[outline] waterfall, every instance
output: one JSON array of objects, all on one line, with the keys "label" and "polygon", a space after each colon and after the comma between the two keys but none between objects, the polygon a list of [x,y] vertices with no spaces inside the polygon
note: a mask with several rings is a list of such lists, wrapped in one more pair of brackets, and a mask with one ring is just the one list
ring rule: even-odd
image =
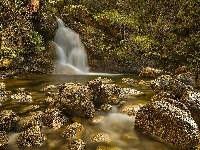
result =
[{"label": "waterfall", "polygon": [[70,74],[72,73],[70,72],[77,73],[86,73],[88,72],[88,68],[87,55],[85,51],[85,48],[78,34],[74,31],[68,27],[66,27],[64,23],[61,19],[57,19],[58,24],[58,28],[54,38],[54,44],[56,49],[57,57],[57,63],[55,66],[55,73]]}]

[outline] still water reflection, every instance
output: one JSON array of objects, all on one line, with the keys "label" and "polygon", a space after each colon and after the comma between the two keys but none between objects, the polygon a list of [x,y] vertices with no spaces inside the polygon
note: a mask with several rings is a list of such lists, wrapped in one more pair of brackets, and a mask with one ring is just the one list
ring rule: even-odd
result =
[{"label": "still water reflection", "polygon": [[[97,112],[94,118],[104,118],[100,123],[93,123],[91,119],[73,118],[75,122],[76,121],[80,122],[84,126],[85,130],[84,134],[82,139],[86,142],[89,150],[95,150],[99,146],[103,146],[110,147],[110,150],[120,150],[169,150],[170,148],[164,144],[153,139],[149,137],[135,131],[134,128],[134,116],[129,116],[118,112],[118,108],[114,106],[111,112],[107,113],[103,112]],[[63,83],[71,82],[78,83],[85,83],[90,80],[92,80],[100,76],[103,78],[108,78],[113,80],[115,84],[121,87],[130,87],[145,93],[145,95],[141,96],[133,96],[129,97],[127,101],[124,105],[135,104],[142,104],[149,103],[151,97],[154,93],[152,91],[149,87],[149,79],[143,79],[137,76],[131,75],[71,75],[52,75],[48,75],[32,76],[24,78],[4,79],[0,80],[0,82],[4,82],[6,85],[6,90],[12,91],[12,93],[16,93],[19,88],[24,88],[32,95],[34,103],[40,106],[39,110],[44,110],[49,106],[43,101],[46,97],[41,89],[49,85],[59,85]],[[33,149],[38,150],[62,150],[66,149],[65,146],[69,141],[61,137],[61,132],[63,128],[57,130],[53,130],[47,127],[43,126],[42,131],[48,138],[47,142],[43,146]],[[28,106],[33,104],[19,103],[13,100],[9,99],[0,105],[0,110],[10,109],[18,113],[20,117],[26,115],[27,111],[25,111]],[[93,143],[90,141],[92,135],[99,132],[107,133],[110,137],[110,141],[107,143]],[[6,150],[16,150],[18,149],[15,143],[15,140],[18,133],[11,132],[13,133],[9,133],[9,144],[6,148]],[[122,78],[130,78],[135,80],[135,83],[128,84],[122,83]],[[138,84],[140,80],[144,80],[146,84]]]}]

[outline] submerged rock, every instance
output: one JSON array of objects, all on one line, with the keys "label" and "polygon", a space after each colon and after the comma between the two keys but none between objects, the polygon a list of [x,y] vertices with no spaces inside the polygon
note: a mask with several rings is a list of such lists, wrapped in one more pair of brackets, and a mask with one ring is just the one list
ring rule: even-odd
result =
[{"label": "submerged rock", "polygon": [[20,119],[20,117],[16,115],[16,113],[11,110],[4,110],[0,112],[0,131],[7,131],[5,132],[12,130]]},{"label": "submerged rock", "polygon": [[46,140],[47,140],[46,136],[42,133],[40,128],[39,126],[35,126],[30,128],[29,128],[25,131],[21,132],[17,137],[17,144],[18,148],[22,149],[26,148],[37,147],[43,145]]},{"label": "submerged rock", "polygon": [[67,125],[65,129],[63,131],[61,135],[65,138],[68,139],[77,139],[81,138],[82,134],[83,133],[85,129],[84,129],[83,125],[77,122],[76,122],[74,123],[73,123],[69,125]]},{"label": "submerged rock", "polygon": [[69,122],[69,119],[63,114],[62,113],[59,109],[55,108],[49,108],[45,110],[42,117],[42,120],[44,124],[54,129],[57,129],[64,125],[68,122]]},{"label": "submerged rock", "polygon": [[7,136],[5,132],[0,132],[0,149],[3,150],[5,149],[5,147],[8,143],[9,138],[8,135]]},{"label": "submerged rock", "polygon": [[112,105],[105,103],[100,106],[101,111],[103,111],[107,112],[111,111],[112,107]]},{"label": "submerged rock", "polygon": [[143,104],[128,104],[130,105],[121,106],[123,107],[119,108],[119,112],[125,114],[129,115],[130,116],[135,116],[140,108],[145,105]]},{"label": "submerged rock", "polygon": [[185,92],[180,100],[183,104],[185,104],[188,109],[190,110],[191,114],[192,118],[193,117],[199,128],[200,130],[200,116],[199,118],[200,114],[200,92],[188,91],[186,92]]},{"label": "submerged rock", "polygon": [[145,133],[153,137],[179,148],[192,148],[196,146],[199,142],[199,132],[197,124],[191,116],[190,112],[188,111],[186,106],[183,104],[176,101],[170,100],[168,101],[162,100],[160,101],[156,101],[148,104],[142,107],[141,108],[136,115],[135,124],[135,129],[143,133]]}]

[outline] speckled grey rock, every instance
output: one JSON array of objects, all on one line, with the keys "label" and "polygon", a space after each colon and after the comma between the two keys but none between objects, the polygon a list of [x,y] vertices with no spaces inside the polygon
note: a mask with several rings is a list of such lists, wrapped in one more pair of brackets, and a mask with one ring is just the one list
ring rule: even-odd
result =
[{"label": "speckled grey rock", "polygon": [[176,98],[180,98],[183,94],[185,92],[191,90],[193,90],[193,87],[189,85],[187,85],[180,81],[176,79],[173,79],[171,76],[167,75],[163,75],[161,76],[160,76],[156,79],[155,80],[151,80],[150,85],[150,86],[153,90],[155,93],[166,92],[173,94]]},{"label": "speckled grey rock", "polygon": [[91,142],[94,143],[110,143],[111,140],[109,134],[101,132],[99,132],[94,134],[93,134],[91,138]]},{"label": "speckled grey rock", "polygon": [[179,74],[174,76],[174,79],[176,79],[184,83],[184,84],[194,86],[196,81],[195,82],[195,78],[196,78],[194,74],[190,72],[186,72],[186,73]]},{"label": "speckled grey rock", "polygon": [[4,150],[6,145],[8,144],[9,137],[8,136],[5,132],[0,132],[0,150]]},{"label": "speckled grey rock", "polygon": [[18,100],[18,102],[26,102],[30,103],[33,102],[32,97],[30,92],[25,91],[25,89],[23,88],[19,88],[17,94],[13,94],[11,95],[11,99]]},{"label": "speckled grey rock", "polygon": [[68,148],[68,150],[86,150],[87,148],[87,146],[85,142],[81,139],[77,139],[77,140],[70,141]]},{"label": "speckled grey rock", "polygon": [[42,125],[42,117],[41,115],[33,114],[34,115],[24,117],[23,116],[17,124],[15,128],[16,133],[17,132],[21,132],[26,130],[31,127],[37,126],[41,127]]},{"label": "speckled grey rock", "polygon": [[140,73],[139,76],[144,77],[157,77],[165,73],[163,72],[165,71],[157,69],[149,67],[145,67],[147,68],[143,68]]},{"label": "speckled grey rock", "polygon": [[183,148],[192,148],[198,144],[199,142],[199,132],[197,124],[191,116],[190,112],[184,104],[171,100],[165,101],[167,100],[162,100],[160,101],[156,101],[148,104],[140,108],[140,109],[136,115],[135,124],[134,126],[136,130],[147,134],[153,137],[165,142],[170,145],[173,145],[174,147]]},{"label": "speckled grey rock", "polygon": [[84,129],[83,125],[77,122],[73,123],[69,125],[67,125],[65,129],[63,131],[61,135],[63,135],[61,136],[67,139],[77,139],[81,138],[82,135],[85,129]]},{"label": "speckled grey rock", "polygon": [[58,97],[56,106],[66,114],[73,116],[77,116],[82,117],[89,118],[94,116],[95,110],[94,105],[92,100],[93,98],[92,92],[88,87],[83,85],[71,83],[67,83],[59,86],[59,95]]},{"label": "speckled grey rock", "polygon": [[180,100],[180,101],[186,105],[186,106],[190,111],[192,116],[196,122],[200,130],[200,92],[188,91],[186,92],[185,92]]},{"label": "speckled grey rock", "polygon": [[42,116],[42,120],[44,124],[54,129],[58,129],[62,126],[66,124],[68,121],[69,123],[69,120],[59,109],[55,108],[49,108],[45,110]]},{"label": "speckled grey rock", "polygon": [[22,149],[26,148],[37,147],[43,145],[47,139],[45,135],[41,132],[41,130],[39,126],[29,127],[26,131],[21,132],[17,137],[17,143],[16,141],[18,148]]},{"label": "speckled grey rock", "polygon": [[7,131],[5,132],[12,130],[15,126],[19,120],[20,118],[20,117],[16,115],[16,113],[11,110],[2,110],[4,111],[0,111],[0,131]]}]

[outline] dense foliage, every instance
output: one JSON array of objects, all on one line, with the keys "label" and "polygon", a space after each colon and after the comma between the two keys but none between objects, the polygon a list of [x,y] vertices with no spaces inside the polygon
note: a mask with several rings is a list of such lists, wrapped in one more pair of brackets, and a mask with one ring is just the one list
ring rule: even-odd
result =
[{"label": "dense foliage", "polygon": [[[200,67],[200,4],[199,0],[123,0],[40,0],[40,7],[37,13],[37,17],[40,23],[40,28],[39,33],[47,40],[52,40],[56,29],[56,18],[58,17],[64,20],[67,25],[79,33],[86,48],[89,56],[89,63],[92,68],[99,67],[104,67],[103,70],[115,71],[126,72],[133,72],[145,66],[150,66],[168,69],[173,69],[180,65],[185,65],[196,68]],[[12,46],[5,45],[2,39],[1,49],[1,53],[4,52],[6,57],[13,59],[13,57],[29,55],[41,55],[45,52],[42,43],[42,38],[32,27],[30,17],[30,13],[25,13],[24,8],[19,0],[15,1],[2,1],[0,6],[1,12],[1,38],[10,37],[5,40],[10,41]],[[6,60],[1,55],[1,62]],[[13,50],[17,52],[14,53],[8,53]],[[15,32],[7,32],[8,29]],[[8,18],[11,20],[6,20],[3,18]],[[7,33],[11,36],[6,36]],[[13,18],[8,17],[13,16]],[[17,37],[13,39],[10,38]]]}]

